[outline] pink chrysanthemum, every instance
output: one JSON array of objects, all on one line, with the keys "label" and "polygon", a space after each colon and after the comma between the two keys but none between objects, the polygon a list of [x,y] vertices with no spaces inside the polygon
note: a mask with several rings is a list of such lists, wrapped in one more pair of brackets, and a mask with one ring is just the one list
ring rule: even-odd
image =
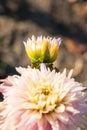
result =
[{"label": "pink chrysanthemum", "polygon": [[1,104],[0,107],[2,104],[1,110],[0,117],[0,130],[76,130],[78,126],[79,127],[83,128],[86,124],[86,118],[83,116],[87,114],[87,103],[86,105],[87,96],[85,92],[83,92],[83,88],[80,83],[76,82],[73,78],[71,78],[72,73],[72,69],[69,73],[67,77],[66,74],[66,70],[63,71],[63,73],[58,73],[53,70],[51,73],[50,69],[48,69],[47,70],[43,63],[40,70],[36,69],[32,69],[31,67],[25,68],[20,67],[16,70],[22,75],[18,76],[17,75],[9,77],[6,79],[2,80],[3,83],[1,84],[0,89],[4,96],[4,100]]}]

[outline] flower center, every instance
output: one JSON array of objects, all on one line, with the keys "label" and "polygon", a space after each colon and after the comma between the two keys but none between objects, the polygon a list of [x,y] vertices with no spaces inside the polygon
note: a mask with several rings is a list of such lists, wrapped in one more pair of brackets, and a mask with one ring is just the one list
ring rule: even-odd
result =
[{"label": "flower center", "polygon": [[39,85],[36,85],[35,84],[34,89],[32,89],[32,100],[29,102],[32,102],[34,104],[34,108],[33,109],[41,112],[42,113],[48,113],[54,111],[56,107],[57,107],[60,102],[58,96],[58,94],[54,88],[49,82],[41,81],[37,84]]}]

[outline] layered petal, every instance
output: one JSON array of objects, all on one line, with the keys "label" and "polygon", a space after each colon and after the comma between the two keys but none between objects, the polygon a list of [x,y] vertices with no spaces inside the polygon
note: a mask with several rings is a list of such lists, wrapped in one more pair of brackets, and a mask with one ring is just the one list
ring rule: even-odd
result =
[{"label": "layered petal", "polygon": [[29,66],[25,68],[20,67],[15,69],[21,74],[9,77],[3,80],[1,80],[2,84],[0,86],[0,90],[3,94],[4,98],[4,102],[0,102],[0,130],[52,130],[77,130],[77,126],[83,128],[87,125],[87,121],[85,116],[87,115],[87,96],[86,92],[83,91],[84,89],[82,85],[74,80],[71,76],[72,74],[72,69],[67,76],[66,72],[66,68],[62,73],[58,72],[55,72],[55,70],[52,71],[43,64],[41,64],[40,70],[35,68],[33,69]]}]

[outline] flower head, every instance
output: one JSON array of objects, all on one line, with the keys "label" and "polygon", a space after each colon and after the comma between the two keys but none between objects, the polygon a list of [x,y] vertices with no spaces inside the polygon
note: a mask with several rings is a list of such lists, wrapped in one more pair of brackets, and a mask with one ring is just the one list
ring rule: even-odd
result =
[{"label": "flower head", "polygon": [[32,36],[31,40],[30,38],[26,41],[28,42],[24,42],[25,47],[27,54],[32,62],[35,63],[35,62],[44,63],[51,63],[55,61],[57,57],[58,53],[58,51],[61,41],[61,40],[59,37],[58,39],[54,38],[52,39],[51,37],[47,37],[46,39],[46,37],[42,37],[42,36],[36,38],[35,36]]},{"label": "flower head", "polygon": [[86,102],[87,100],[87,96],[85,92],[83,92],[83,88],[81,84],[77,82],[72,78],[71,77],[72,73],[72,69],[69,73],[67,77],[66,75],[66,71],[65,69],[62,73],[58,73],[54,71],[50,71],[50,68],[46,69],[45,65],[41,63],[41,68],[40,70],[36,69],[32,69],[31,67],[25,68],[20,67],[16,70],[22,75],[18,76],[16,75],[3,80],[1,81],[3,82],[0,87],[0,91],[3,93],[4,97],[3,106],[0,111],[1,111],[0,116],[1,117],[0,122],[0,130],[52,130],[76,130],[78,126],[83,127],[85,126],[85,118],[83,117],[87,112],[87,106]]}]

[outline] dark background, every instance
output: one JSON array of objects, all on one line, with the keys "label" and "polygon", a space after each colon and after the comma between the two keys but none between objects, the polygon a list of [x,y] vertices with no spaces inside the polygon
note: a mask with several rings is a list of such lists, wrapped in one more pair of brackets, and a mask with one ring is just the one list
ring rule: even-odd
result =
[{"label": "dark background", "polygon": [[[9,75],[12,75],[17,74],[15,67],[20,66],[26,67],[31,64],[26,54],[25,49],[22,41],[26,41],[28,37],[30,37],[33,35],[38,36],[43,35],[41,36],[46,36],[57,37],[55,38],[61,37],[63,41],[62,40],[62,45],[60,46],[58,59],[57,60],[54,64],[54,66],[58,67],[58,69],[62,72],[64,68],[67,68],[67,72],[71,69],[73,68],[73,76],[75,80],[82,83],[84,87],[87,87],[87,0],[0,0],[0,79],[5,78]],[[0,99],[2,102],[3,98],[3,97],[0,92]]]},{"label": "dark background", "polygon": [[26,41],[28,37],[31,37],[32,35],[39,36],[41,35],[46,36],[58,37],[61,36],[63,40],[61,47],[60,47],[58,60],[55,62],[55,66],[57,66],[61,72],[65,68],[67,68],[67,72],[68,71],[73,68],[74,69],[73,78],[74,76],[77,81],[84,83],[82,85],[87,87],[87,1],[85,0],[32,0],[0,0],[0,79],[3,78],[7,77],[8,75],[12,75],[18,73],[14,70],[16,66],[23,66],[25,67],[30,64],[30,62],[27,56],[24,48],[23,41]]}]

